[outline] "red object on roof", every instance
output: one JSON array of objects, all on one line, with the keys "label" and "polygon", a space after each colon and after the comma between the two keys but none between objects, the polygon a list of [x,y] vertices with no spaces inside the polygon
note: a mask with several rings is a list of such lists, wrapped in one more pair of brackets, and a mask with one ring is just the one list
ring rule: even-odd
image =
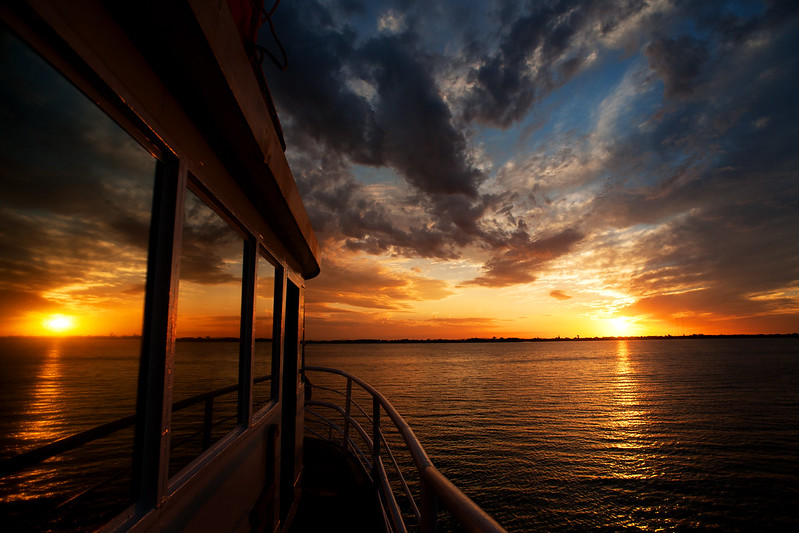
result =
[{"label": "red object on roof", "polygon": [[255,37],[253,34],[257,27],[253,23],[254,2],[251,0],[228,0],[231,11],[242,39],[246,42],[253,42]]}]

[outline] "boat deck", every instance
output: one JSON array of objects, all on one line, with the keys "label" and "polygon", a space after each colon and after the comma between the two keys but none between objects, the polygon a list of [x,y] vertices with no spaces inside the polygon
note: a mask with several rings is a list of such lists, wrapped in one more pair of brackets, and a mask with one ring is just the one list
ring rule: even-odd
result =
[{"label": "boat deck", "polygon": [[303,489],[297,513],[290,529],[291,533],[330,532],[385,532],[384,521],[373,486],[357,461],[344,452],[343,448],[333,443],[313,438],[304,438],[304,470]]}]

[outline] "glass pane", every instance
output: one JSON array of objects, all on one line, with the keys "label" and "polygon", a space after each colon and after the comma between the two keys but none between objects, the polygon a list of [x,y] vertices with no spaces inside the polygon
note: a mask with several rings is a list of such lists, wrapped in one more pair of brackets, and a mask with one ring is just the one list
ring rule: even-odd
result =
[{"label": "glass pane", "polygon": [[237,426],[237,416],[242,277],[244,241],[237,232],[194,194],[187,191],[186,198],[178,300],[176,334],[170,469],[170,475],[174,475],[221,437]]},{"label": "glass pane", "polygon": [[0,217],[0,457],[5,471],[9,460],[49,443],[125,417],[114,431],[75,447],[68,446],[50,458],[15,469],[0,479],[0,514],[5,531],[95,529],[132,503],[133,414],[135,410],[147,253],[155,159],[95,105],[0,24]]},{"label": "glass pane", "polygon": [[253,412],[256,412],[270,403],[273,398],[272,375],[272,365],[273,359],[272,344],[274,317],[275,268],[264,256],[258,256],[258,262],[255,319],[255,337],[253,401]]}]

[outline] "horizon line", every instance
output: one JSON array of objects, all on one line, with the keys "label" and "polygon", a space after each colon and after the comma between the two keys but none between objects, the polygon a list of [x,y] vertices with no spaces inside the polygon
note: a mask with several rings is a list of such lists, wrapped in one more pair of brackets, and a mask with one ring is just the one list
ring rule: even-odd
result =
[{"label": "horizon line", "polygon": [[680,339],[687,338],[748,338],[752,337],[799,338],[799,332],[791,333],[750,333],[728,334],[703,334],[699,333],[676,335],[667,334],[663,335],[617,336],[604,336],[582,337],[578,335],[574,337],[529,337],[525,338],[519,337],[477,337],[454,339],[435,338],[417,339],[404,338],[400,339],[382,339],[370,338],[348,339],[327,339],[323,340],[313,339],[305,339],[305,344],[344,343],[457,343],[480,342],[548,342],[571,341],[608,340]]},{"label": "horizon line", "polygon": [[[597,336],[589,337],[583,337],[579,335],[572,337],[565,336],[547,337],[474,337],[454,339],[438,338],[414,338],[391,339],[369,338],[337,339],[307,339],[300,341],[309,344],[338,343],[457,343],[480,342],[547,342],[570,341],[608,340],[682,339],[687,338],[746,338],[759,337],[790,338],[799,337],[799,332],[791,333],[749,333],[727,334],[705,334],[699,333],[675,335],[668,334],[662,335]],[[18,339],[22,338],[39,339],[141,339],[142,335],[111,335],[0,335],[0,339]],[[184,336],[175,338],[176,342],[184,341],[239,342],[240,337],[226,336],[215,337],[207,336]],[[255,337],[255,342],[273,341],[270,337]]]}]

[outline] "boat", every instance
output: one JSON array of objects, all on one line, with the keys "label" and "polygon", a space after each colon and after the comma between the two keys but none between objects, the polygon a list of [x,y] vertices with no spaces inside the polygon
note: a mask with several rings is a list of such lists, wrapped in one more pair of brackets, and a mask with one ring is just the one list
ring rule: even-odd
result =
[{"label": "boat", "polygon": [[[141,328],[125,338],[126,346],[136,346],[136,371],[83,378],[88,392],[104,377],[136,392],[129,411],[99,424],[78,418],[68,435],[41,430],[37,445],[0,457],[2,529],[34,531],[434,531],[451,528],[479,531],[504,531],[434,466],[408,424],[381,393],[356,377],[339,370],[304,365],[305,284],[320,272],[319,247],[284,152],[285,143],[260,62],[256,36],[270,14],[247,0],[187,0],[123,2],[92,0],[7,0],[0,7],[4,54],[30,76],[28,89],[16,89],[21,100],[65,83],[77,90],[70,103],[46,101],[41,108],[63,112],[65,119],[20,114],[36,137],[46,119],[65,132],[50,143],[63,159],[56,165],[28,155],[33,148],[24,146],[9,157],[43,181],[38,196],[65,205],[72,190],[81,190],[79,211],[50,211],[51,233],[77,223],[98,250],[126,251],[140,245],[142,252],[131,256],[128,267],[92,273],[87,260],[85,276],[102,276],[105,282],[140,273]],[[204,294],[232,285],[237,306],[235,332],[221,341],[208,335],[180,336],[190,317],[184,309],[203,305]],[[232,375],[232,383],[184,391],[184,354],[221,351],[234,346],[234,363],[218,358],[203,378]],[[218,249],[232,242],[239,251],[236,276],[229,274],[227,257]],[[76,253],[84,242],[59,236],[71,259],[95,256]],[[114,409],[100,401],[92,407],[92,417]],[[259,297],[272,308],[258,316]],[[62,328],[66,318],[53,318],[49,327]],[[151,177],[138,181],[141,168],[151,168]],[[12,126],[22,144],[24,123]],[[99,339],[104,350],[120,339]],[[52,270],[59,261],[37,260]],[[47,384],[41,372],[32,387]],[[110,123],[97,126],[99,111]],[[4,75],[3,84],[23,83]],[[147,202],[151,209],[132,208]]]}]

